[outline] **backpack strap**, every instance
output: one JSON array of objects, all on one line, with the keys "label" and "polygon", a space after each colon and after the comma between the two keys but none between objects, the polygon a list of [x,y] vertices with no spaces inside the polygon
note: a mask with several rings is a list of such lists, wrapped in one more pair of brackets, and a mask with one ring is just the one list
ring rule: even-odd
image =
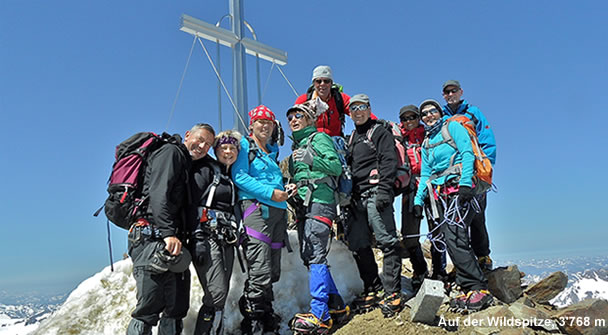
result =
[{"label": "backpack strap", "polygon": [[472,120],[475,126],[475,129],[477,129],[477,124],[478,126],[479,121],[475,115],[468,111],[470,105],[466,104],[464,109],[462,112],[462,114],[466,114],[468,118]]}]

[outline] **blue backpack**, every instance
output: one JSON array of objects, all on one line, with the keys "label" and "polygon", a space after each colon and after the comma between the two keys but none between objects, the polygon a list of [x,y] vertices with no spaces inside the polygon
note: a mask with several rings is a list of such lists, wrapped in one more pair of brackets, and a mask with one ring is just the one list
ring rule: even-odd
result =
[{"label": "blue backpack", "polygon": [[342,166],[342,172],[337,181],[338,202],[337,200],[338,205],[345,206],[349,204],[351,199],[351,195],[353,186],[352,175],[350,167],[347,162],[346,158],[348,153],[347,145],[345,139],[340,136],[333,136],[332,140]]},{"label": "blue backpack", "polygon": [[[326,182],[335,190],[336,196],[336,204],[342,206],[346,206],[350,203],[353,184],[352,179],[352,175],[350,167],[347,163],[347,159],[346,159],[348,151],[346,142],[344,138],[340,136],[332,136],[332,142],[342,166],[342,173],[337,177],[331,176],[325,177],[320,180],[316,180],[312,182],[319,183]],[[310,144],[319,132],[315,132],[310,135],[307,142],[302,148],[311,152],[313,156],[317,156],[317,152]],[[330,180],[325,180],[327,178]]]}]

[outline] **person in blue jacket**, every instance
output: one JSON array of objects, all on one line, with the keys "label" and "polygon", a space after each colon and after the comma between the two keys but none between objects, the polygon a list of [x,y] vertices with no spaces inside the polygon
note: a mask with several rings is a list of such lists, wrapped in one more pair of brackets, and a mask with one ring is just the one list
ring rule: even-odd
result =
[{"label": "person in blue jacket", "polygon": [[[451,301],[450,306],[456,310],[478,311],[491,305],[493,298],[487,290],[487,280],[476,259],[470,244],[468,229],[475,214],[474,197],[475,191],[473,183],[474,167],[474,156],[469,135],[466,129],[459,122],[447,122],[448,117],[443,115],[441,107],[437,101],[430,99],[422,102],[419,108],[426,131],[426,137],[422,145],[422,154],[421,177],[414,201],[414,216],[422,217],[423,206],[427,197],[427,217],[436,221],[438,228],[444,237],[444,243],[456,270],[456,282],[465,293]],[[447,127],[451,141],[444,137],[442,128]]]},{"label": "person in blue jacket", "polygon": [[238,304],[244,319],[241,324],[242,334],[262,334],[266,331],[277,331],[280,319],[274,312],[272,305],[273,297],[272,284],[280,279],[281,248],[288,242],[287,237],[286,202],[288,195],[284,188],[283,176],[278,164],[278,146],[271,138],[276,125],[274,113],[266,106],[260,105],[249,112],[250,121],[249,136],[241,138],[239,154],[232,168],[232,178],[238,189],[239,206],[242,214],[245,233],[242,245],[247,265],[248,275],[244,287],[244,292]]},{"label": "person in blue jacket", "polygon": [[[466,100],[462,99],[463,91],[458,80],[448,80],[443,85],[443,96],[447,104],[444,106],[443,113],[449,116],[460,114],[468,116],[475,124],[479,145],[494,167],[496,160],[496,144],[493,131],[484,115],[476,106],[469,104]],[[493,262],[490,257],[489,235],[487,231],[485,213],[487,201],[485,192],[477,196],[481,211],[474,216],[471,226],[471,242],[474,252],[478,259],[480,265],[484,271],[491,270],[493,266]]]}]

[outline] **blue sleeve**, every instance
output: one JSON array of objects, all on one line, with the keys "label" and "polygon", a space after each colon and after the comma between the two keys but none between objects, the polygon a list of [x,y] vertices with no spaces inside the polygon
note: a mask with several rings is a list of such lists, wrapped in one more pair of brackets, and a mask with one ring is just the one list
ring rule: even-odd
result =
[{"label": "blue sleeve", "polygon": [[244,136],[241,140],[241,148],[232,169],[232,175],[233,181],[238,188],[259,200],[266,200],[270,201],[274,190],[275,189],[260,182],[250,174],[249,153],[249,143]]},{"label": "blue sleeve", "polygon": [[426,184],[430,176],[431,170],[429,163],[428,154],[428,150],[423,148],[421,151],[421,176],[418,187],[413,204],[423,206],[424,201],[423,200],[425,196],[425,192],[427,188]]},{"label": "blue sleeve", "polygon": [[481,112],[476,106],[470,106],[469,110],[478,120],[476,127],[476,131],[478,135],[478,141],[482,149],[493,165],[495,164],[496,158],[496,144],[494,135],[493,131],[484,115]]},{"label": "blue sleeve", "polygon": [[458,122],[450,122],[448,126],[448,130],[454,141],[458,150],[458,154],[461,158],[462,168],[461,176],[459,185],[472,187],[472,179],[474,171],[474,163],[475,159],[468,131]]}]

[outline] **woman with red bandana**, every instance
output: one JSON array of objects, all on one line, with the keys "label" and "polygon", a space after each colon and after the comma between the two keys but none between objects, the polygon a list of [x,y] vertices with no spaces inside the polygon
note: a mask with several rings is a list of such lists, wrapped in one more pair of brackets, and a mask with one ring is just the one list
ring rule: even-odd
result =
[{"label": "woman with red bandana", "polygon": [[288,196],[283,183],[283,176],[278,164],[278,145],[271,139],[277,123],[274,113],[266,106],[260,105],[249,112],[250,121],[248,138],[241,138],[239,153],[232,169],[232,178],[238,189],[239,206],[243,217],[243,223],[246,233],[242,245],[247,265],[248,277],[244,286],[244,292],[239,302],[240,310],[244,317],[241,327],[242,334],[262,334],[266,331],[277,331],[279,320],[272,307],[273,294],[272,284],[280,279],[281,248],[285,245],[287,238],[286,201]]}]

